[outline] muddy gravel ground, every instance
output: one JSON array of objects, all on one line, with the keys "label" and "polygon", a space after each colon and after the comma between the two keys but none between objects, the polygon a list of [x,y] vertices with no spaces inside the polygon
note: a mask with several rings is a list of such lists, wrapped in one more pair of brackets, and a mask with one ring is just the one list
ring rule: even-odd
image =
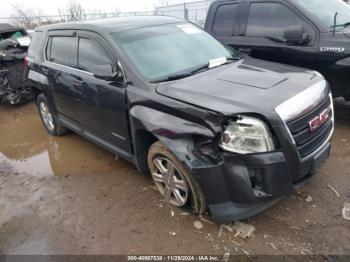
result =
[{"label": "muddy gravel ground", "polygon": [[[344,203],[350,200],[350,106],[339,100],[336,104],[337,120],[331,157],[323,169],[304,186],[286,197],[272,208],[244,222],[255,226],[256,230],[254,237],[244,240],[224,228],[219,238],[220,225],[212,222],[210,216],[203,219],[187,214],[186,211],[175,208],[162,201],[159,195],[154,189],[151,178],[141,174],[128,162],[116,158],[111,154],[72,133],[58,139],[47,135],[40,121],[33,104],[15,107],[0,106],[0,254],[124,254],[213,254],[221,255],[228,251],[234,254],[313,254],[350,254],[350,222],[342,219],[342,208]],[[205,228],[199,230],[194,227],[194,221],[201,221]],[[338,196],[330,187],[339,192]]]}]

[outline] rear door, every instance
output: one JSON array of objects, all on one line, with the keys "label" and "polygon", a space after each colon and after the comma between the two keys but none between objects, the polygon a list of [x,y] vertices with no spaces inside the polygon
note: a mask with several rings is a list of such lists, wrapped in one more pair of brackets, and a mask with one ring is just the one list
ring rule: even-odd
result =
[{"label": "rear door", "polygon": [[49,99],[53,102],[60,116],[75,121],[79,120],[80,113],[76,106],[76,99],[79,99],[80,94],[80,90],[77,90],[74,81],[74,73],[77,69],[77,39],[73,31],[54,31],[50,32],[45,51],[45,61],[40,67],[40,72],[47,76],[48,82],[48,88],[51,90]]},{"label": "rear door", "polygon": [[[244,13],[244,17],[241,21],[235,43],[235,48],[256,58],[277,62],[306,67],[314,62],[313,57],[316,51],[316,47],[317,31],[315,26],[301,13],[294,7],[290,5],[287,1],[268,1],[250,1],[245,3]],[[294,26],[302,26],[304,30],[310,37],[310,41],[306,44],[301,45],[286,43],[278,40],[284,40],[284,33],[286,29]]]}]

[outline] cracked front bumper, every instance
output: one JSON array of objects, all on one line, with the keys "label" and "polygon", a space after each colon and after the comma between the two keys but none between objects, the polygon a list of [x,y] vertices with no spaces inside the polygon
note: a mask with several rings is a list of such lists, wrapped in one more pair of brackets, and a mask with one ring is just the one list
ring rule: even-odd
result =
[{"label": "cracked front bumper", "polygon": [[[199,168],[192,170],[196,178],[207,198],[207,203],[212,216],[217,220],[221,222],[226,222],[248,218],[270,207],[280,200],[285,195],[304,183],[315,174],[329,156],[331,146],[328,142],[313,158],[293,164],[289,163],[282,152],[278,152],[247,155],[233,155],[225,153],[223,157],[223,162],[220,166]],[[297,181],[293,180],[293,177],[302,177]],[[292,169],[290,165],[294,165]],[[296,172],[299,174],[292,174]]]}]

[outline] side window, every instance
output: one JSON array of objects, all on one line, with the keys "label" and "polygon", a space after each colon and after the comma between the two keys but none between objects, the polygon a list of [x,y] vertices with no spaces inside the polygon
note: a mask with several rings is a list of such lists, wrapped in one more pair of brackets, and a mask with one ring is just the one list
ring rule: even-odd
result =
[{"label": "side window", "polygon": [[39,31],[36,31],[33,35],[31,39],[31,41],[28,52],[28,57],[34,58],[35,59],[39,59],[40,57],[41,47],[43,40],[44,36],[43,32]]},{"label": "side window", "polygon": [[252,3],[250,7],[250,11],[247,25],[246,36],[257,37],[265,37],[267,36],[283,38],[285,29],[291,26],[303,25],[304,24],[303,20],[299,17],[291,10],[286,6],[282,4],[278,3]]},{"label": "side window", "polygon": [[78,68],[85,71],[90,72],[94,72],[94,68],[95,66],[104,65],[111,65],[112,67],[112,60],[111,60],[106,52],[96,41],[84,38],[79,38],[78,59]]},{"label": "side window", "polygon": [[231,36],[233,35],[234,25],[234,19],[237,14],[238,6],[238,4],[226,4],[224,5],[220,5],[217,9],[217,11],[214,19],[213,28],[213,33],[218,36]]},{"label": "side window", "polygon": [[76,53],[74,49],[75,43],[75,38],[73,37],[51,37],[49,44],[51,43],[51,45],[47,47],[47,56],[48,60],[55,63],[64,65],[72,67],[76,67]]}]

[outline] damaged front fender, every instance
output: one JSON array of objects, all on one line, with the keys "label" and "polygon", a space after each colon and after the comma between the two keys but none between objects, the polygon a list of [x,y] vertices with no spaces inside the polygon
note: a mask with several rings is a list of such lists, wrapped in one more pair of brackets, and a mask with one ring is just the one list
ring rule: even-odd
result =
[{"label": "damaged front fender", "polygon": [[[181,162],[184,162],[189,169],[198,168],[204,164],[207,165],[212,161],[201,151],[201,147],[216,140],[216,134],[211,130],[203,126],[164,112],[143,106],[134,106],[130,111],[132,133],[134,134],[134,144],[135,151],[139,150],[138,143],[136,138],[137,134],[140,130],[146,131],[150,133],[155,137],[166,145]],[[142,161],[140,155],[146,155],[136,151],[135,155],[139,156],[136,162],[138,162],[141,170],[142,170]]]}]

